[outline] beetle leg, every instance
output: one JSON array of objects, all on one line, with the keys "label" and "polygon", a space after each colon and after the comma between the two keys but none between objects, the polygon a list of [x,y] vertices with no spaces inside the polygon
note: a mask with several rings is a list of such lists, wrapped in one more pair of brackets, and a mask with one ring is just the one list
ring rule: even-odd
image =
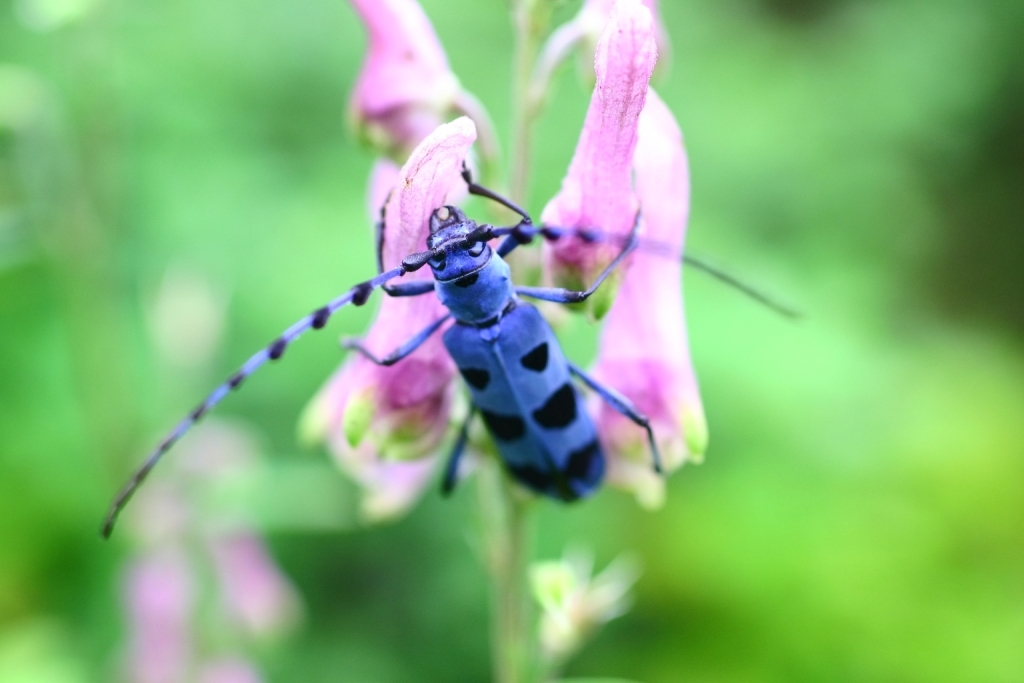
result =
[{"label": "beetle leg", "polygon": [[646,430],[652,455],[653,465],[655,472],[662,473],[662,467],[660,453],[656,443],[653,431],[648,417],[638,410],[630,400],[615,390],[600,383],[595,379],[570,362],[568,366],[571,373],[577,377],[615,410]]},{"label": "beetle leg", "polygon": [[346,339],[342,341],[342,347],[356,351],[378,366],[391,366],[413,353],[417,349],[447,321],[452,317],[448,314],[435,321],[393,351],[382,358],[378,358],[375,354],[364,346],[359,339]]},{"label": "beetle leg", "polygon": [[442,483],[441,490],[442,495],[446,497],[452,493],[457,482],[458,466],[467,443],[469,426],[476,412],[476,406],[471,404],[470,410],[461,428],[456,441],[453,446],[448,458]]}]

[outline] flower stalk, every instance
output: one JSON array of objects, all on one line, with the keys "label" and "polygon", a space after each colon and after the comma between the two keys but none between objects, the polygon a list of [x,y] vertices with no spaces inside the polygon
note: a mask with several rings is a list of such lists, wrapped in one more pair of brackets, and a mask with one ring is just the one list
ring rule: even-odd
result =
[{"label": "flower stalk", "polygon": [[513,66],[512,119],[511,142],[509,152],[510,175],[509,190],[512,200],[521,204],[525,202],[529,188],[529,172],[532,144],[532,128],[538,112],[538,107],[534,101],[533,86],[534,73],[542,39],[546,32],[550,17],[550,2],[546,0],[517,0],[513,3],[512,18],[515,34]]},{"label": "flower stalk", "polygon": [[536,621],[527,578],[531,551],[531,501],[521,492],[516,490],[497,462],[490,460],[481,467],[478,482],[484,550],[491,581],[492,603],[492,655],[494,683],[526,683],[534,680],[537,663]]}]

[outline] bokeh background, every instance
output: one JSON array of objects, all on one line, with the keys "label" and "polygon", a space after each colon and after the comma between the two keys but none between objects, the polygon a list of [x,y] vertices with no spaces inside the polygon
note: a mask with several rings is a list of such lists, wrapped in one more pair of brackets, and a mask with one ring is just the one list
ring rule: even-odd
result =
[{"label": "bokeh background", "polygon": [[[570,544],[592,548],[601,564],[629,551],[645,566],[632,612],[606,627],[568,668],[573,676],[607,675],[647,682],[865,681],[1008,683],[1024,680],[1024,4],[1017,0],[664,0],[663,15],[674,47],[672,64],[655,82],[686,133],[694,182],[689,248],[804,309],[805,319],[789,323],[695,271],[685,274],[687,317],[712,436],[706,462],[674,475],[665,508],[651,514],[614,490],[574,507],[542,504],[535,552],[554,559]],[[343,0],[4,0],[0,5],[0,679],[6,683],[116,682],[126,635],[120,584],[132,535],[101,543],[96,530],[109,498],[159,435],[253,351],[302,314],[374,271],[365,183],[373,157],[345,128],[343,111],[366,42],[353,12]],[[217,414],[253,431],[273,482],[260,496],[270,546],[306,603],[303,625],[282,641],[250,650],[271,681],[480,681],[488,678],[487,590],[476,547],[473,486],[444,502],[433,490],[410,515],[395,524],[366,528],[357,523],[355,493],[321,451],[300,449],[294,434],[302,407],[341,359],[336,336],[364,330],[372,311],[351,309],[231,397]],[[503,0],[423,0],[462,83],[485,102],[503,135],[508,132],[510,29]],[[529,208],[537,212],[554,192],[571,155],[590,93],[572,66],[561,71],[554,98],[540,125]],[[561,331],[571,357],[584,362],[593,357],[595,329],[575,319]],[[176,286],[186,293],[167,305],[161,293]]]}]

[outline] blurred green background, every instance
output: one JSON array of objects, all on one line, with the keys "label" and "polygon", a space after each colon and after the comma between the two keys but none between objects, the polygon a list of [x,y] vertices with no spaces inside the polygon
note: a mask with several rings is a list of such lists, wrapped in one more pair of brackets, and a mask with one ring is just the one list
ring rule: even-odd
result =
[{"label": "blurred green background", "polygon": [[[791,324],[694,271],[686,275],[688,326],[712,435],[707,461],[673,476],[665,509],[650,514],[614,490],[578,506],[541,505],[536,554],[553,559],[570,543],[593,548],[601,564],[628,550],[644,563],[634,610],[602,631],[569,667],[569,673],[661,682],[921,681],[1024,682],[1024,4],[1017,0],[664,0],[663,15],[673,43],[673,64],[655,83],[686,133],[695,189],[688,247],[803,308],[808,317]],[[97,527],[111,495],[160,434],[250,353],[304,313],[374,270],[365,192],[372,156],[347,133],[342,114],[365,47],[362,29],[344,0],[17,0],[0,3],[0,679],[7,683],[114,682],[125,633],[118,580],[131,544],[124,535],[102,544]],[[487,587],[471,540],[476,522],[472,485],[444,503],[434,491],[400,523],[365,529],[354,523],[354,491],[332,473],[339,511],[322,530],[271,529],[271,546],[307,603],[305,626],[282,643],[254,651],[271,681],[480,681],[488,678]],[[257,426],[270,463],[333,472],[325,455],[297,447],[294,426],[304,404],[341,359],[336,335],[364,330],[372,311],[345,309],[325,335],[311,337],[224,404],[219,413]],[[510,28],[503,0],[423,0],[459,77],[488,107],[503,135],[508,131]],[[170,267],[205,277],[225,301],[224,341],[210,361],[172,369],[158,354],[151,323],[155,297]],[[574,68],[565,68],[540,126],[530,208],[537,212],[556,189],[570,157],[589,96]],[[570,356],[585,363],[593,354],[595,330],[576,320],[563,333]]]}]

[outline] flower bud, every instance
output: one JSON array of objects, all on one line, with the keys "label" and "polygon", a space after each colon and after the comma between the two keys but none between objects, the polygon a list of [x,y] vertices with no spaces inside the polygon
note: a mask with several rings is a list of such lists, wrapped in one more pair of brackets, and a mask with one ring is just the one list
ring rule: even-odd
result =
[{"label": "flower bud", "polygon": [[567,555],[563,560],[536,563],[530,569],[530,583],[535,598],[541,607],[540,640],[544,656],[551,662],[558,663],[572,654],[603,624],[625,613],[629,606],[629,592],[640,574],[634,562],[619,558],[598,575],[592,577],[593,561],[589,555],[579,553]]}]

